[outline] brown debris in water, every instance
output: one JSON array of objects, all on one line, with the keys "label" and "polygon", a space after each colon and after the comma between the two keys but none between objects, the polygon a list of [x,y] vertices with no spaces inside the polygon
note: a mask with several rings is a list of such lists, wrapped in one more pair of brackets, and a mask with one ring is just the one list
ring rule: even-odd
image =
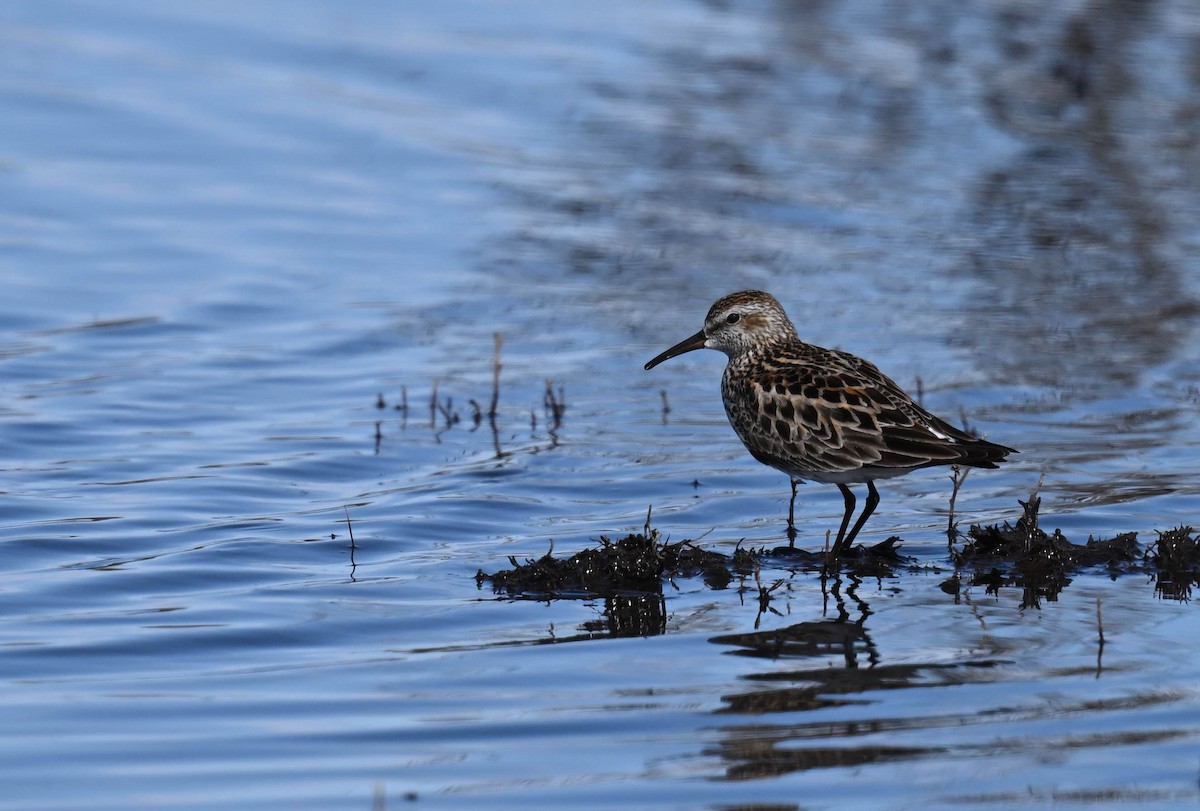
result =
[{"label": "brown debris in water", "polygon": [[[984,585],[988,594],[997,593],[1002,587],[1013,586],[1024,589],[1023,607],[1038,606],[1042,597],[1053,602],[1072,579],[1070,575],[1086,568],[1104,566],[1111,577],[1141,569],[1142,556],[1136,533],[1122,533],[1108,539],[1089,538],[1085,544],[1074,544],[1057,529],[1048,534],[1039,524],[1040,496],[1034,491],[1027,502],[1018,500],[1023,512],[1014,524],[971,526],[967,536],[969,540],[960,550],[951,552],[957,568],[969,570],[967,581],[970,585]],[[957,595],[961,587],[958,576],[941,584],[942,591]]]},{"label": "brown debris in water", "polygon": [[650,529],[648,534],[634,533],[616,541],[601,535],[598,547],[586,549],[567,558],[554,558],[552,549],[538,559],[527,559],[523,564],[510,556],[513,568],[490,574],[479,572],[476,576],[477,584],[490,581],[495,591],[515,595],[555,598],[632,593],[661,593],[663,578],[702,576],[711,588],[725,588],[733,576],[726,555],[702,549],[687,540],[674,543],[663,541],[658,530]]},{"label": "brown debris in water", "polygon": [[[596,546],[562,559],[554,556],[553,547],[542,557],[521,562],[510,556],[512,568],[489,574],[480,570],[475,577],[479,586],[488,581],[496,593],[532,599],[573,599],[663,594],[663,582],[700,576],[710,588],[725,589],[736,579],[757,583],[760,615],[766,612],[779,583],[765,585],[758,577],[764,566],[830,574],[836,569],[855,577],[891,578],[902,570],[929,571],[920,560],[899,555],[900,538],[893,536],[873,546],[858,545],[840,560],[832,561],[825,554],[786,547],[747,549],[739,545],[730,555],[700,548],[694,540],[668,542],[648,522],[644,530],[614,541],[602,535]],[[971,526],[960,549],[950,548],[955,573],[939,585],[943,591],[958,598],[965,586],[983,586],[990,595],[1010,586],[1023,589],[1022,607],[1038,607],[1043,599],[1054,601],[1081,571],[1100,568],[1110,577],[1137,572],[1149,574],[1163,599],[1189,600],[1193,585],[1200,585],[1200,534],[1189,525],[1158,533],[1158,540],[1143,551],[1134,531],[1074,544],[1057,529],[1049,533],[1040,526],[1041,499],[1035,490],[1026,501],[1018,501],[1022,512],[1015,522]]]},{"label": "brown debris in water", "polygon": [[1039,525],[1040,496],[1034,495],[1027,501],[1018,500],[1023,512],[1015,525],[972,525],[968,533],[969,542],[955,554],[956,562],[977,564],[984,561],[1002,560],[1014,564],[1066,570],[1101,565],[1119,569],[1137,561],[1141,552],[1135,533],[1124,533],[1109,539],[1095,539],[1090,537],[1084,545],[1072,543],[1056,528],[1052,534],[1047,534]]},{"label": "brown debris in water", "polygon": [[1155,591],[1163,598],[1184,601],[1189,600],[1192,586],[1200,584],[1200,538],[1191,526],[1181,526],[1166,532],[1159,532],[1157,541],[1148,548],[1143,558],[1155,568]]},{"label": "brown debris in water", "polygon": [[[819,571],[829,565],[824,555],[783,548],[777,550],[736,548],[731,556],[701,548],[692,540],[666,542],[659,531],[647,526],[643,532],[631,534],[615,541],[601,535],[598,545],[565,558],[555,558],[552,547],[543,557],[522,562],[510,556],[512,568],[489,574],[481,570],[475,575],[478,586],[488,581],[497,593],[541,599],[577,598],[638,593],[661,593],[663,581],[700,576],[710,588],[723,589],[736,577],[755,576],[767,561]],[[862,576],[889,576],[899,566],[911,562],[896,553],[897,538],[893,537],[872,547],[857,547],[853,555],[839,562],[841,566]]]}]

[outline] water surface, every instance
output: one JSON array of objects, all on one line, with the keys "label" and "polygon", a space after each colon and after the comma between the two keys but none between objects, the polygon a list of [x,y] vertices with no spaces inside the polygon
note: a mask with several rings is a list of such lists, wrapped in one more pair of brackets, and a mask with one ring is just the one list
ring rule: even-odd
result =
[{"label": "water surface", "polygon": [[[723,808],[1108,806],[1194,807],[1199,729],[1194,607],[1158,598],[1147,576],[1081,572],[1057,598],[1029,608],[1019,590],[945,592],[948,478],[936,469],[887,482],[864,541],[900,535],[914,568],[892,579],[826,582],[780,563],[759,576],[784,581],[761,617],[752,577],[721,591],[684,579],[649,605],[658,633],[620,623],[629,607],[597,600],[513,602],[476,585],[474,573],[641,528],[650,504],[659,530],[721,549],[783,542],[787,479],[747,457],[723,418],[717,353],[695,353],[643,373],[644,361],[697,329],[711,300],[735,288],[764,287],[785,303],[805,339],[867,356],[936,411],[1022,451],[1002,470],[973,472],[956,505],[961,526],[1008,519],[1040,480],[1044,522],[1076,541],[1134,531],[1144,544],[1197,514],[1196,281],[1200,179],[1193,134],[1200,19],[1188,4],[936,4],[610,3],[590,8],[466,0],[434,5],[215,2],[191,6],[10,2],[0,12],[0,190],[0,549],[6,576],[0,588],[0,768],[11,808]],[[798,509],[800,545],[818,549],[841,514],[837,489],[806,484]],[[496,333],[504,337],[496,430],[473,413],[490,405]],[[559,426],[543,405],[547,383],[568,405]]]}]

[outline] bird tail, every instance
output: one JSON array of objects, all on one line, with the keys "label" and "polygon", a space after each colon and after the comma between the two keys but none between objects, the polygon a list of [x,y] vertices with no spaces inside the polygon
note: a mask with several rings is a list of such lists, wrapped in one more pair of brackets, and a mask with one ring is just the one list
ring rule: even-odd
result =
[{"label": "bird tail", "polygon": [[1015,449],[980,439],[974,439],[961,445],[962,454],[957,463],[969,466],[983,468],[997,468],[997,463],[1005,461],[1009,454],[1018,453]]},{"label": "bird tail", "polygon": [[959,459],[951,463],[983,468],[997,468],[997,463],[1005,461],[1008,454],[1019,453],[1015,449],[978,438],[935,417],[936,427],[956,440],[955,446],[960,452]]}]

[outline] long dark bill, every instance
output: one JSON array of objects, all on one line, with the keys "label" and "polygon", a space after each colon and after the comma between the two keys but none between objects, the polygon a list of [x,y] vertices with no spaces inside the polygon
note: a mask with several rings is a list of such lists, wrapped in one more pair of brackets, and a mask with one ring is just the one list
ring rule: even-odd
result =
[{"label": "long dark bill", "polygon": [[650,370],[664,361],[682,354],[698,349],[704,348],[706,338],[703,329],[694,335],[673,346],[660,354],[644,365],[645,370]]}]

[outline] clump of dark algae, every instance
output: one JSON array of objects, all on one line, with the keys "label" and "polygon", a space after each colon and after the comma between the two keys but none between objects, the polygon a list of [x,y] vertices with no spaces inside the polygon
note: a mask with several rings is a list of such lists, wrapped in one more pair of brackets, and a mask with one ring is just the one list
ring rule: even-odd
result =
[{"label": "clump of dark algae", "polygon": [[583,550],[567,558],[556,558],[552,548],[542,557],[521,562],[510,555],[511,568],[488,575],[481,570],[476,575],[477,586],[490,581],[494,591],[515,599],[550,600],[603,598],[605,605],[602,619],[583,623],[584,635],[648,636],[666,632],[667,614],[663,589],[663,579],[701,576],[711,588],[726,588],[733,576],[726,557],[720,553],[703,550],[690,541],[671,543],[663,540],[658,531],[647,527],[644,533],[634,533],[615,541],[601,535],[597,546]]},{"label": "clump of dark algae", "polygon": [[[758,577],[764,568],[821,573],[823,583],[830,574],[844,573],[852,580],[894,577],[905,571],[926,572],[930,567],[898,553],[900,539],[894,536],[872,546],[858,545],[836,562],[824,554],[789,548],[736,548],[731,555],[701,548],[694,540],[670,542],[647,523],[643,531],[614,540],[602,535],[596,545],[566,557],[556,557],[552,548],[543,556],[521,562],[510,555],[511,569],[475,574],[478,587],[489,582],[495,593],[522,600],[605,599],[604,622],[584,624],[585,631],[622,635],[649,635],[664,632],[666,619],[664,584],[699,576],[710,589],[725,589],[736,580],[743,591],[757,591],[760,615],[768,610],[772,596],[782,581],[765,586]],[[1014,522],[971,526],[963,540],[952,523],[952,541],[966,541],[949,552],[956,573],[941,584],[942,590],[957,597],[963,586],[983,586],[989,595],[1014,586],[1023,590],[1022,608],[1039,607],[1042,600],[1054,601],[1079,573],[1101,571],[1112,578],[1135,572],[1149,574],[1163,599],[1188,600],[1194,585],[1200,585],[1200,534],[1188,525],[1158,534],[1158,540],[1143,551],[1134,531],[1074,544],[1058,528],[1048,534],[1040,525],[1041,498],[1035,490],[1026,501],[1017,500],[1022,512]]]},{"label": "clump of dark algae", "polygon": [[[661,593],[663,581],[700,576],[710,588],[725,589],[734,578],[754,574],[764,561],[780,562],[779,550],[737,548],[732,555],[704,549],[691,540],[667,542],[658,530],[647,527],[644,532],[634,533],[615,541],[601,535],[596,547],[586,549],[567,558],[554,558],[553,548],[540,558],[518,562],[514,556],[508,557],[513,568],[490,574],[479,571],[476,576],[477,583],[490,582],[497,593],[536,599],[553,599],[590,597],[633,592]],[[890,575],[906,560],[895,551],[899,538],[893,537],[872,547],[859,547],[838,563],[861,575]],[[818,553],[804,553],[800,568],[816,570],[828,565],[825,556]]]},{"label": "clump of dark algae", "polygon": [[1184,601],[1190,599],[1192,585],[1200,585],[1200,538],[1191,526],[1181,526],[1166,532],[1158,533],[1158,539],[1146,551],[1144,559],[1152,568],[1156,591],[1162,598]]},{"label": "clump of dark algae", "polygon": [[[756,583],[761,612],[770,601],[774,588],[763,587],[757,576],[765,564],[776,568],[781,563],[780,550],[736,548],[731,555],[701,548],[695,540],[671,542],[647,524],[643,531],[614,540],[602,535],[596,545],[568,557],[554,557],[553,547],[542,557],[521,562],[510,555],[511,569],[475,574],[478,587],[489,582],[495,592],[516,600],[605,599],[605,622],[585,625],[585,630],[621,635],[650,635],[664,632],[666,619],[664,584],[698,576],[711,589],[725,589],[737,578],[741,588],[748,590],[747,580]],[[895,551],[896,538],[892,538],[872,548],[860,548],[836,565],[860,576],[890,576],[903,560]],[[825,571],[830,564],[823,554],[807,553],[801,558],[791,555],[786,564],[798,569]]]},{"label": "clump of dark algae", "polygon": [[1040,496],[1034,491],[1026,502],[1018,500],[1023,512],[1014,524],[972,525],[967,534],[968,540],[961,549],[950,552],[959,574],[942,583],[942,590],[957,595],[964,577],[970,585],[982,585],[990,595],[1005,587],[1020,587],[1025,592],[1021,607],[1038,607],[1042,598],[1055,602],[1060,592],[1072,581],[1072,575],[1086,569],[1103,567],[1110,577],[1143,569],[1143,556],[1134,532],[1120,534],[1108,539],[1089,538],[1085,544],[1072,543],[1057,529],[1048,534],[1039,524]]},{"label": "clump of dark algae", "polygon": [[599,537],[598,546],[583,550],[567,558],[555,558],[552,549],[540,558],[519,562],[512,556],[508,559],[514,568],[490,574],[479,572],[476,577],[478,584],[489,580],[497,593],[537,599],[564,599],[615,595],[625,593],[661,593],[663,580],[701,576],[711,588],[726,588],[734,574],[729,558],[720,553],[702,549],[689,539],[673,543],[664,540],[658,530],[650,529],[646,532],[635,533],[614,541],[605,536]]}]

